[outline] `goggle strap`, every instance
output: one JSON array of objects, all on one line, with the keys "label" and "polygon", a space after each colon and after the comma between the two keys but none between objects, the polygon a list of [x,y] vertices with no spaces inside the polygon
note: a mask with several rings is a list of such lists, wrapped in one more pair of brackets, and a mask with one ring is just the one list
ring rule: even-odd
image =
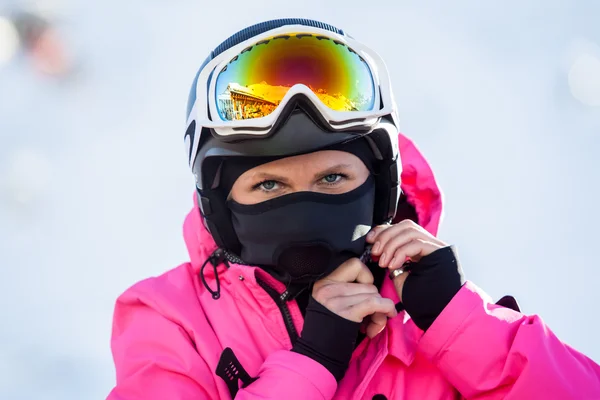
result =
[{"label": "goggle strap", "polygon": [[301,25],[330,31],[340,35],[345,35],[342,30],[328,24],[314,20],[297,18],[285,18],[283,19],[278,19],[262,22],[246,28],[236,33],[224,41],[218,46],[215,49],[212,56],[215,57],[232,47],[233,47],[249,39],[274,29],[289,25]]}]

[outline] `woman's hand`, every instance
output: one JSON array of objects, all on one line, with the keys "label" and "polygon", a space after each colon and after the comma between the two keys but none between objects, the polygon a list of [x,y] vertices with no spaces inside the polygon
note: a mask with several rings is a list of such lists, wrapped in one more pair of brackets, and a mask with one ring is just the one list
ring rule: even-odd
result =
[{"label": "woman's hand", "polygon": [[[367,236],[367,242],[373,244],[371,255],[378,259],[379,265],[392,271],[392,276],[397,293],[407,312],[421,329],[426,330],[448,304],[464,283],[463,273],[454,250],[442,241],[436,238],[411,220],[406,220],[394,225],[383,225],[375,227]],[[410,268],[403,272],[402,268],[407,261],[411,261]],[[399,273],[394,273],[397,269]]]},{"label": "woman's hand", "polygon": [[[405,220],[395,225],[382,225],[374,227],[367,236],[367,242],[373,244],[371,254],[378,258],[379,265],[393,271],[402,267],[407,261],[418,262],[421,258],[449,245],[435,237],[411,220]],[[402,290],[407,277],[409,273],[404,273],[395,277],[394,281],[400,300],[402,300]]]},{"label": "woman's hand", "polygon": [[366,332],[368,337],[372,338],[384,329],[388,317],[392,318],[397,315],[394,302],[390,299],[381,297],[377,288],[373,283],[374,279],[372,274],[366,265],[356,258],[352,258],[341,265],[332,273],[314,284],[312,295],[315,300],[332,312],[345,319],[361,323],[365,317],[372,316]]},{"label": "woman's hand", "polygon": [[366,265],[354,257],[342,264],[328,276],[316,282],[313,287],[312,296],[309,300],[306,310],[304,324],[301,334],[293,345],[291,351],[304,355],[318,362],[331,372],[335,378],[339,382],[346,372],[354,350],[361,324],[366,317],[371,316],[367,330],[367,335],[372,338],[384,328],[387,322],[387,317],[395,317],[397,313],[394,302],[390,299],[383,299],[373,284],[373,276]]}]

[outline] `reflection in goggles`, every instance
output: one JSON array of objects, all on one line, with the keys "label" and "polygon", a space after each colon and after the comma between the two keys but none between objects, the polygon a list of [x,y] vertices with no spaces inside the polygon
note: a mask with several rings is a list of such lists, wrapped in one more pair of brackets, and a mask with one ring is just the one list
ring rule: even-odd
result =
[{"label": "reflection in goggles", "polygon": [[[219,104],[219,108],[227,120],[233,120],[257,118],[266,116],[273,112],[279,104],[282,99],[290,88],[281,86],[271,86],[264,82],[259,84],[250,85],[246,87],[236,83],[230,83],[225,92],[218,96]],[[325,105],[332,109],[340,111],[359,111],[361,104],[357,105],[358,101],[354,102],[339,94],[330,95],[323,89],[316,89],[310,88]],[[268,96],[273,93],[281,93],[274,96]],[[363,104],[367,100],[360,100]]]},{"label": "reflection in goggles", "polygon": [[299,83],[306,85],[326,106],[337,111],[360,111],[372,109],[374,100],[374,86],[370,70],[362,58],[344,44],[325,37],[318,37],[310,35],[298,35],[274,38],[249,47],[231,61],[217,76],[217,106],[222,119],[227,120],[240,120],[264,117],[272,113],[292,86]]},{"label": "reflection in goggles", "polygon": [[[227,120],[234,120],[258,118],[266,116],[273,112],[279,104],[279,100],[270,100],[264,95],[255,93],[264,93],[269,91],[255,91],[257,85],[251,85],[247,87],[234,83],[230,83],[225,92],[218,96],[219,108],[223,116]],[[271,88],[271,86],[264,84],[257,84],[264,87]],[[290,88],[285,88],[286,92]]]}]

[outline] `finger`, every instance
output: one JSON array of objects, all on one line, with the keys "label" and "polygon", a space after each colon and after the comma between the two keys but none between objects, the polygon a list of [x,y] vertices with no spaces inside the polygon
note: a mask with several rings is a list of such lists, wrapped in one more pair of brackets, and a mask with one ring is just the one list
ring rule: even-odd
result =
[{"label": "finger", "polygon": [[378,295],[370,295],[372,296],[359,303],[352,306],[345,310],[341,311],[340,315],[347,319],[357,322],[361,322],[366,316],[378,312],[382,313],[390,317],[395,317],[397,314],[394,302],[390,299],[382,297]]},{"label": "finger", "polygon": [[388,242],[398,236],[403,236],[407,235],[411,237],[424,239],[433,243],[439,243],[442,247],[447,245],[446,244],[432,235],[424,229],[411,220],[405,220],[391,227],[391,229],[381,230],[376,239],[371,253],[378,256],[386,249]]},{"label": "finger", "polygon": [[346,283],[334,282],[313,288],[313,296],[317,301],[321,302],[331,298],[363,294],[368,294],[370,295],[379,293],[377,287],[372,284]]},{"label": "finger", "polygon": [[385,327],[387,323],[388,318],[385,314],[379,313],[374,313],[371,317],[366,329],[366,333],[369,338],[373,338],[382,331]]},{"label": "finger", "polygon": [[[442,246],[420,239],[412,239],[409,243],[405,244],[395,250],[392,258],[387,266],[391,270],[399,268],[408,260],[417,262],[423,257],[428,255],[441,248]],[[382,264],[380,260],[380,265]]]},{"label": "finger", "polygon": [[367,284],[372,284],[374,281],[373,275],[366,265],[361,262],[358,258],[352,258],[342,264],[328,276],[323,279],[325,280],[339,282],[355,282]]},{"label": "finger", "polygon": [[[407,244],[416,239],[421,239],[426,238],[421,231],[415,229],[410,228],[401,230],[395,235],[390,237],[389,239],[385,238],[387,240],[379,251],[381,254],[378,261],[380,266],[386,267],[393,257],[397,249]],[[381,244],[384,238],[381,238],[377,241]]]},{"label": "finger", "polygon": [[387,224],[383,224],[385,225],[380,225],[373,227],[369,233],[367,234],[366,241],[369,243],[374,243],[378,235],[383,231],[393,226],[394,225]]},{"label": "finger", "polygon": [[378,296],[378,294],[366,293],[362,293],[350,295],[340,296],[329,298],[323,305],[332,311],[335,312],[334,310],[340,310],[338,311],[346,310],[360,303],[368,300],[369,298]]},{"label": "finger", "polygon": [[382,235],[383,237],[395,234],[388,232],[392,227],[396,231],[401,230],[411,226],[412,220],[405,220],[396,224],[390,225],[391,224],[381,225],[377,226],[372,230],[373,234],[371,237],[373,243],[377,243],[381,239]]}]

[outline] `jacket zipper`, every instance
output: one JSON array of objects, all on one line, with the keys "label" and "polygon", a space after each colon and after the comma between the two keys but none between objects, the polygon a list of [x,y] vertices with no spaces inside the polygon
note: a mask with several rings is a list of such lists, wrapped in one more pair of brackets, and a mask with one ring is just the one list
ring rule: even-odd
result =
[{"label": "jacket zipper", "polygon": [[257,276],[256,278],[257,282],[269,295],[274,301],[277,305],[283,317],[284,323],[292,344],[295,343],[298,337],[298,333],[294,325],[292,317],[288,306],[285,300],[287,296],[287,291],[280,295],[277,290],[268,285],[264,280]]},{"label": "jacket zipper", "polygon": [[[257,276],[256,278],[257,282],[269,295],[274,301],[278,307],[283,317],[284,323],[292,344],[298,339],[298,333],[293,322],[293,320],[286,301],[289,294],[287,290],[280,295],[277,290],[273,288],[266,282]],[[235,255],[225,251],[224,254],[225,258],[230,262],[238,264],[245,264],[243,260]]]}]

